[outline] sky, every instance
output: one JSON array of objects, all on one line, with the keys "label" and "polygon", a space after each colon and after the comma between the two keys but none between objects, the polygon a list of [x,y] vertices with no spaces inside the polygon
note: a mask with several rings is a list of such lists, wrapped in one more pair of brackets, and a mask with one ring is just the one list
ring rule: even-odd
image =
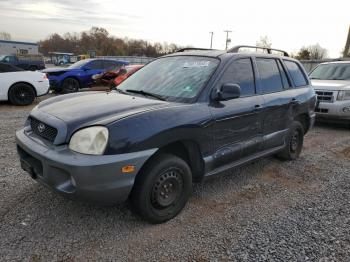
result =
[{"label": "sky", "polygon": [[268,36],[273,47],[296,53],[301,47],[318,43],[328,50],[328,57],[339,57],[344,47],[350,24],[350,1],[346,0],[319,1],[309,0],[278,1],[274,0],[262,0],[237,1],[211,0],[207,1],[187,0],[168,1],[162,0],[77,0],[0,0],[0,31],[10,32],[13,40],[34,42],[44,39],[53,33],[78,32],[89,30],[92,26],[103,27],[116,37],[124,37],[147,40],[151,42],[166,42],[186,46],[192,46],[206,48],[210,47],[210,32],[214,31],[213,48],[221,49],[225,48],[225,30],[230,30],[231,46],[243,44],[255,45],[261,36]]}]

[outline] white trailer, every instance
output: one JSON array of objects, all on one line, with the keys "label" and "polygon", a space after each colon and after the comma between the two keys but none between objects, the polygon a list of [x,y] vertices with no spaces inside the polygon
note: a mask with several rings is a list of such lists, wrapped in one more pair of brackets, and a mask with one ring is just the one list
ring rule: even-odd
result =
[{"label": "white trailer", "polygon": [[25,42],[14,41],[0,40],[0,55],[5,55],[16,54],[14,55],[20,54],[24,55],[26,54],[35,55],[39,54],[38,49],[38,44],[35,43]]}]

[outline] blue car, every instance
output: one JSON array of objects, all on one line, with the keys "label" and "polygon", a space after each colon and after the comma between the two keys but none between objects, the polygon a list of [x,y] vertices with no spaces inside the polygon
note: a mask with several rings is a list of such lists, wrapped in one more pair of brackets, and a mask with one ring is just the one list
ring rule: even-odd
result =
[{"label": "blue car", "polygon": [[51,89],[57,92],[68,93],[77,92],[81,88],[85,88],[89,86],[93,83],[92,77],[93,75],[102,73],[109,70],[114,70],[129,64],[129,62],[119,60],[111,59],[86,59],[77,62],[68,67],[64,68],[51,68],[43,70],[42,72],[46,73],[49,79],[50,83],[50,89]]}]

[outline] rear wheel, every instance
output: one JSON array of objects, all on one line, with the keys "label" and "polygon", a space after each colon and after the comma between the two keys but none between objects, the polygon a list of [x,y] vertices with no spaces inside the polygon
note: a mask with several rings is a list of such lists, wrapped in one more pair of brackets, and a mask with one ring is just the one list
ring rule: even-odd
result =
[{"label": "rear wheel", "polygon": [[192,189],[192,178],[191,171],[187,163],[179,157],[168,154],[162,154],[152,160],[140,174],[136,180],[131,196],[131,203],[137,213],[144,219],[152,223],[162,223],[174,217],[183,209],[187,202]]},{"label": "rear wheel", "polygon": [[14,85],[10,88],[10,89],[8,94],[10,102],[15,105],[24,106],[32,104],[35,99],[35,92],[33,88],[29,84],[23,83],[19,83]]},{"label": "rear wheel", "polygon": [[291,127],[288,135],[286,139],[286,145],[284,149],[278,155],[281,159],[288,160],[294,160],[298,158],[301,152],[303,146],[304,132],[303,127],[301,123],[297,121],[294,121]]},{"label": "rear wheel", "polygon": [[79,81],[74,78],[67,78],[63,81],[62,88],[62,93],[66,94],[69,93],[77,92],[79,88]]}]

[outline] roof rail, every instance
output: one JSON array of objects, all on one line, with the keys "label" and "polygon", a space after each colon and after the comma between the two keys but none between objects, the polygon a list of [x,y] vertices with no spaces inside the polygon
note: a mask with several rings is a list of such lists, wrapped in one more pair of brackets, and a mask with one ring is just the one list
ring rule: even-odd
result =
[{"label": "roof rail", "polygon": [[216,49],[198,48],[188,47],[187,48],[183,48],[176,51],[177,52],[193,51],[197,50],[202,51],[215,51]]},{"label": "roof rail", "polygon": [[240,45],[232,48],[227,51],[229,53],[238,53],[241,48],[245,48],[256,49],[266,50],[268,54],[272,54],[271,50],[272,51],[276,51],[279,52],[283,54],[283,56],[289,57],[289,54],[285,51],[279,49],[275,49],[266,47],[253,46],[245,45]]}]

